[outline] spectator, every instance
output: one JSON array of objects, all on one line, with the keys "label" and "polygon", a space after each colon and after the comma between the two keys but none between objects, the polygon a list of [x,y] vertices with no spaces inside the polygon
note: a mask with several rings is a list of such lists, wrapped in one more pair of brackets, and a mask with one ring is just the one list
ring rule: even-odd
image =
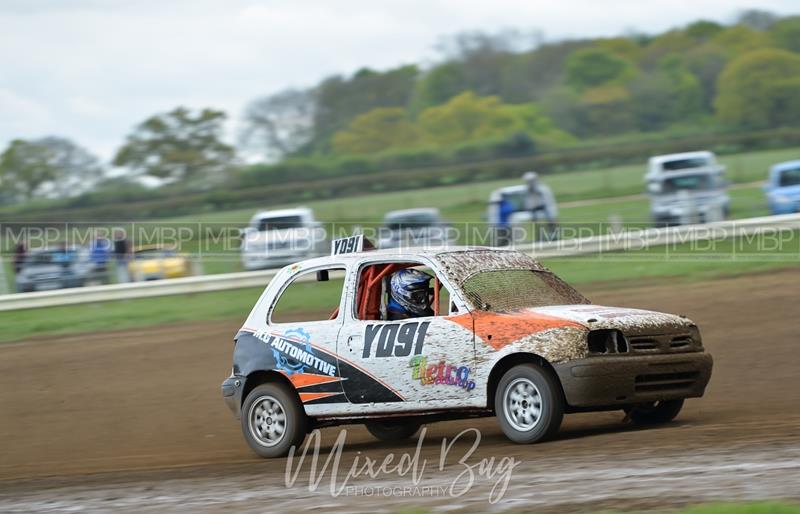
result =
[{"label": "spectator", "polygon": [[117,275],[117,282],[122,283],[129,282],[130,278],[128,270],[128,265],[131,253],[130,244],[123,230],[116,230],[114,237],[114,256]]},{"label": "spectator", "polygon": [[507,197],[502,196],[498,207],[499,213],[498,222],[498,239],[497,246],[506,246],[511,243],[511,233],[510,220],[511,216],[514,212],[514,208],[512,203]]},{"label": "spectator", "polygon": [[523,179],[527,186],[527,193],[525,205],[525,209],[531,212],[532,221],[537,222],[544,222],[546,230],[545,234],[549,238],[555,237],[557,227],[556,224],[556,206],[555,199],[552,192],[549,187],[541,182],[536,172],[530,171],[523,174]]},{"label": "spectator", "polygon": [[26,258],[27,254],[25,244],[20,242],[15,246],[14,261],[14,267],[15,275],[19,273]]},{"label": "spectator", "polygon": [[93,265],[95,272],[104,272],[107,268],[107,263],[109,259],[110,247],[110,242],[98,234],[90,246],[90,259]]}]

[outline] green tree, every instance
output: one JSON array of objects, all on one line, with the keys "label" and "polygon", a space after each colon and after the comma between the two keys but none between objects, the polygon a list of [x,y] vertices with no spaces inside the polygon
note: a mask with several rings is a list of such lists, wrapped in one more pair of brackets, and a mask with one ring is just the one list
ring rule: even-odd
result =
[{"label": "green tree", "polygon": [[671,123],[690,120],[702,113],[703,90],[699,81],[684,65],[681,56],[671,55],[662,59],[657,69],[650,73],[641,75],[629,85],[633,109],[638,127],[642,130],[658,130]]},{"label": "green tree", "polygon": [[391,107],[387,108],[377,108],[358,116],[349,124],[347,128],[334,134],[331,143],[334,152],[341,154],[365,154],[374,153],[393,148],[407,148],[415,146],[419,143],[419,133],[417,129],[409,119],[407,110],[400,107]]},{"label": "green tree", "polygon": [[35,196],[66,197],[76,196],[93,188],[103,175],[105,171],[95,156],[68,139],[54,135],[33,140],[14,140],[0,157],[0,181],[2,185],[4,197],[29,199]]},{"label": "green tree", "polygon": [[726,51],[718,46],[710,43],[706,43],[684,54],[687,69],[695,76],[703,93],[702,110],[705,113],[713,112],[713,103],[716,96],[716,87],[718,78],[729,59]]},{"label": "green tree", "polygon": [[634,70],[629,62],[608,50],[599,48],[592,48],[575,51],[566,61],[565,77],[567,84],[578,90],[583,90],[615,82],[630,76]]},{"label": "green tree", "polygon": [[469,88],[463,64],[456,62],[448,62],[435,67],[423,75],[417,83],[411,105],[418,112],[430,107],[441,104]]},{"label": "green tree", "polygon": [[289,89],[272,95],[256,99],[247,104],[240,129],[239,138],[240,145],[256,151],[267,159],[291,155],[308,143],[312,135],[312,126],[316,103],[313,91]]},{"label": "green tree", "polygon": [[612,84],[606,84],[585,91],[581,94],[576,113],[580,122],[581,132],[587,135],[600,135],[605,136],[632,131],[635,127],[635,120],[633,113],[631,95],[624,86]]},{"label": "green tree", "polygon": [[747,53],[737,58],[728,64],[720,76],[718,88],[719,93],[715,103],[718,117],[723,123],[757,129],[788,125],[797,125],[800,121],[800,56],[785,50],[775,49],[763,49]]},{"label": "green tree", "polygon": [[16,139],[12,141],[0,156],[0,187],[2,188],[4,197],[27,200],[31,199],[42,192],[43,186],[59,178],[59,169],[52,160],[53,154],[49,148],[34,142]]},{"label": "green tree", "polygon": [[684,54],[697,47],[698,43],[697,35],[691,33],[688,28],[685,30],[677,29],[668,31],[653,38],[642,51],[638,60],[638,65],[645,70],[651,70],[657,67],[659,62],[667,55],[678,54]]},{"label": "green tree", "polygon": [[792,51],[800,53],[800,16],[792,16],[777,21],[770,29],[771,34],[773,39],[779,47]]},{"label": "green tree", "polygon": [[49,136],[34,141],[34,143],[48,149],[51,163],[58,169],[58,176],[52,185],[53,193],[62,197],[74,196],[92,189],[103,177],[105,172],[104,168],[96,157],[85,149],[65,137]]},{"label": "green tree", "polygon": [[607,50],[617,56],[632,62],[637,59],[641,51],[641,46],[629,37],[615,37],[614,38],[602,39],[596,40],[595,44],[600,48]]},{"label": "green tree", "polygon": [[570,139],[569,135],[555,128],[551,120],[539,110],[535,104],[504,104],[497,96],[479,97],[471,92],[464,92],[442,105],[427,109],[418,116],[418,124],[426,140],[445,146],[474,140],[506,138],[513,134],[522,133],[549,138],[553,140],[565,140]]},{"label": "green tree", "polygon": [[750,51],[773,46],[772,40],[767,33],[742,25],[730,27],[712,37],[712,42],[722,48],[732,57],[738,56]]},{"label": "green tree", "polygon": [[222,141],[223,123],[226,117],[224,112],[206,108],[195,114],[183,107],[179,107],[170,112],[152,116],[137,126],[133,133],[128,136],[126,142],[117,152],[113,161],[114,166],[127,167],[135,174],[141,174],[168,180],[221,180],[235,157],[234,149]]},{"label": "green tree", "polygon": [[723,30],[724,30],[723,26],[715,22],[706,20],[700,20],[689,24],[686,28],[686,34],[696,41],[701,42],[708,40]]},{"label": "green tree", "polygon": [[508,103],[521,103],[529,101],[538,101],[550,91],[563,82],[565,60],[576,50],[586,48],[589,43],[585,41],[567,41],[558,43],[542,45],[535,50],[523,54],[505,70],[503,80],[504,85],[502,98]]},{"label": "green tree", "polygon": [[769,29],[779,18],[777,15],[769,11],[757,9],[749,9],[740,13],[737,20],[737,25],[760,31]]},{"label": "green tree", "polygon": [[313,118],[313,129],[310,149],[326,150],[334,133],[342,130],[357,116],[379,107],[408,107],[418,73],[416,66],[409,65],[382,72],[378,72],[365,68],[356,72],[349,80],[339,76],[331,77],[323,81],[316,89],[316,107]]}]

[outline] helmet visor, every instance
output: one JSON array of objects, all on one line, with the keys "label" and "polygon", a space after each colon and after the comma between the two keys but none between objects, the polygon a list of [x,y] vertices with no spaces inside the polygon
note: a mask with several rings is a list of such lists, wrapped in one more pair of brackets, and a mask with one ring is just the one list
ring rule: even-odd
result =
[{"label": "helmet visor", "polygon": [[432,289],[428,288],[418,290],[409,292],[409,300],[415,305],[427,307],[429,303],[430,296],[432,293]]}]

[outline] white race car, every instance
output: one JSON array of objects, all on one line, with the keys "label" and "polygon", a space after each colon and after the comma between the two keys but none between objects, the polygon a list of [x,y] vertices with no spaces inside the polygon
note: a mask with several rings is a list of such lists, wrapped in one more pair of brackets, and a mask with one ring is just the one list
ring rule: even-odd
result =
[{"label": "white race car", "polygon": [[[362,422],[380,440],[399,440],[413,436],[424,422],[495,414],[504,433],[515,443],[532,443],[556,434],[564,413],[621,409],[636,423],[661,423],[675,418],[687,398],[702,396],[711,374],[712,358],[703,348],[697,325],[683,317],[636,309],[597,306],[530,257],[520,252],[481,248],[452,247],[448,248],[362,251],[363,238],[357,236],[332,242],[332,255],[300,262],[281,269],[263,292],[235,339],[232,375],[222,383],[223,398],[240,421],[246,442],[262,457],[284,456],[315,427]],[[388,282],[393,272],[412,267],[432,274],[430,292],[433,316],[387,320]],[[332,310],[299,322],[284,313],[336,291]]]}]

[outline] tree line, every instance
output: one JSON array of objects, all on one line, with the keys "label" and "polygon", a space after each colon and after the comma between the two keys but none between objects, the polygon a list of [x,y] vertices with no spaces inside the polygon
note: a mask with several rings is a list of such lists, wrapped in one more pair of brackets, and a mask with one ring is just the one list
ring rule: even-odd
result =
[{"label": "tree line", "polygon": [[[290,166],[314,168],[321,162],[337,162],[355,172],[389,161],[412,167],[418,155],[437,155],[437,160],[510,157],[568,148],[591,141],[633,141],[642,134],[741,131],[800,126],[800,16],[779,17],[765,11],[746,11],[730,26],[703,20],[656,35],[630,34],[626,36],[542,43],[535,33],[508,31],[496,33],[466,33],[442,40],[440,60],[430,67],[407,65],[382,71],[364,68],[349,76],[332,76],[307,89],[291,89],[254,99],[245,105],[235,147],[224,142],[225,112],[208,108],[195,111],[182,107],[148,117],[133,129],[116,153],[111,164],[122,172],[112,179],[98,160],[78,145],[62,136],[12,141],[0,155],[0,201],[5,204],[29,200],[141,188],[131,177],[150,176],[161,180],[162,188],[212,189],[216,184],[246,185],[254,174],[271,174]],[[246,166],[237,160],[237,151],[255,155],[275,165]]]}]

